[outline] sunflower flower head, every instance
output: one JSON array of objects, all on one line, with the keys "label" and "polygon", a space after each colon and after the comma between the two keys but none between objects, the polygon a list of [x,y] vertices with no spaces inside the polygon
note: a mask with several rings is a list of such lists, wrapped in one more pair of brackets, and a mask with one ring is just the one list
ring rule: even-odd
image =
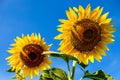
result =
[{"label": "sunflower flower head", "polygon": [[42,54],[44,53],[42,52],[49,51],[50,45],[47,46],[43,38],[42,40],[40,34],[37,35],[33,33],[31,35],[27,35],[27,36],[22,35],[22,38],[18,37],[17,36],[15,40],[14,38],[15,43],[10,45],[13,47],[9,49],[8,52],[12,54],[12,55],[7,58],[8,62],[9,60],[9,65],[11,65],[13,71],[14,69],[17,74],[19,70],[20,71],[24,72],[23,73],[23,76],[26,76],[24,77],[29,76],[31,78],[35,75],[37,76],[39,72],[39,70],[42,71],[46,69],[46,68],[50,68],[50,64],[52,63],[50,59],[48,57],[50,56],[46,54]]},{"label": "sunflower flower head", "polygon": [[83,64],[88,64],[89,61],[94,62],[94,58],[98,61],[100,62],[102,58],[102,56],[100,55],[106,56],[105,50],[109,50],[106,44],[115,42],[114,41],[113,39],[114,35],[112,33],[116,31],[113,27],[113,24],[110,23],[112,19],[107,17],[109,13],[107,11],[104,15],[103,13],[102,15],[103,7],[102,8],[99,6],[91,11],[91,6],[89,3],[85,9],[81,6],[80,5],[77,9],[76,7],[70,8],[66,12],[66,14],[68,18],[67,20],[63,19],[58,20],[63,24],[59,25],[59,26],[57,30],[60,32],[62,32],[57,36],[54,38],[59,40],[62,39],[60,46],[58,50],[59,50],[63,53],[71,55],[77,57],[79,61],[85,63]]}]

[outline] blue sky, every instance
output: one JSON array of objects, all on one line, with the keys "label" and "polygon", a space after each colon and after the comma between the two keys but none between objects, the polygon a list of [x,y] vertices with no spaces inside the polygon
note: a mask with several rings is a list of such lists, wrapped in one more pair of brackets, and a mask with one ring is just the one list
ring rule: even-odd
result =
[{"label": "blue sky", "polygon": [[[53,39],[59,32],[56,30],[57,26],[61,23],[57,20],[61,18],[67,19],[66,18],[65,10],[66,10],[70,7],[77,7],[81,4],[84,8],[85,7],[90,3],[92,7],[92,9],[98,6],[104,7],[104,9],[103,13],[108,12],[110,12],[109,17],[113,18],[112,19],[112,23],[116,24],[115,25],[114,27],[118,30],[116,31],[118,32],[114,33],[115,37],[116,35],[114,44],[109,44],[110,51],[108,52],[107,50],[107,55],[105,58],[104,56],[102,60],[99,64],[96,60],[94,64],[90,63],[86,70],[91,70],[89,71],[93,72],[97,70],[102,69],[106,72],[113,76],[116,79],[114,80],[119,80],[120,76],[120,63],[119,58],[120,54],[119,50],[120,40],[119,42],[120,36],[120,14],[120,9],[119,0],[0,0],[0,66],[0,79],[3,80],[11,80],[11,77],[15,74],[6,72],[7,68],[8,70],[9,68],[7,61],[4,59],[10,55],[7,51],[10,46],[8,45],[14,42],[13,39],[17,36],[21,36],[22,33],[27,34],[31,34],[32,32],[36,33],[40,33],[42,37],[45,37],[45,42],[46,40],[47,44],[51,44],[52,42],[53,46],[51,48],[52,51],[57,51],[58,45],[60,41],[57,41]],[[53,61],[52,67],[57,67],[62,68],[65,70],[67,69],[66,66],[65,62],[63,60],[54,58],[51,58]],[[78,64],[77,66],[75,76],[75,80],[79,80],[83,73],[80,70]],[[38,80],[38,78],[34,78],[33,80]]]}]

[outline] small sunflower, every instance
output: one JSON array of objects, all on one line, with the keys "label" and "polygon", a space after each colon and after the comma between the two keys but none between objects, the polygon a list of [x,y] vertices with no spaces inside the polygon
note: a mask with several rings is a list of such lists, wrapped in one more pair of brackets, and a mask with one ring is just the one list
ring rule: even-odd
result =
[{"label": "small sunflower", "polygon": [[34,74],[35,75],[37,76],[39,72],[39,70],[42,71],[46,69],[46,68],[50,68],[50,64],[52,63],[50,59],[47,57],[50,55],[43,54],[43,52],[48,51],[49,51],[50,45],[48,47],[44,41],[44,39],[41,39],[41,38],[40,34],[37,35],[33,33],[31,35],[27,35],[27,36],[22,35],[22,38],[18,37],[17,36],[15,40],[14,38],[15,43],[10,45],[13,47],[9,49],[8,52],[12,54],[11,56],[6,59],[9,61],[9,65],[11,65],[12,69],[15,70],[16,74],[18,71],[22,71],[23,72],[23,76],[26,76],[24,77],[29,76],[31,78],[32,78]]},{"label": "small sunflower", "polygon": [[54,38],[59,40],[62,39],[60,46],[58,50],[59,50],[63,53],[71,55],[77,57],[79,61],[85,63],[83,64],[88,64],[89,61],[94,62],[94,58],[98,61],[100,61],[102,59],[101,55],[106,56],[105,50],[109,50],[106,44],[111,43],[112,43],[114,42],[113,37],[115,36],[111,34],[116,31],[112,26],[114,25],[110,23],[112,19],[107,17],[109,13],[109,12],[106,13],[102,15],[101,14],[103,10],[103,6],[102,8],[99,6],[93,10],[91,12],[91,7],[89,3],[86,8],[85,10],[82,6],[79,6],[79,8],[74,7],[72,8],[68,8],[70,9],[66,11],[66,14],[68,18],[68,20],[62,19],[59,20],[62,24],[58,26],[58,31],[61,32],[58,36],[57,36]]}]

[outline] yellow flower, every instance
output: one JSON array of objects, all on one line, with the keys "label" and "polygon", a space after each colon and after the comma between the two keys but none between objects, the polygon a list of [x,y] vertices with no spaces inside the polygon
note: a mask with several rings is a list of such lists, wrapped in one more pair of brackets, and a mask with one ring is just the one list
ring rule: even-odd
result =
[{"label": "yellow flower", "polygon": [[48,57],[50,56],[46,54],[42,54],[44,53],[42,52],[49,51],[50,45],[48,47],[44,41],[44,39],[41,39],[41,38],[40,34],[37,35],[33,33],[34,34],[28,35],[26,36],[22,35],[22,38],[18,37],[17,36],[15,40],[14,38],[15,43],[10,45],[13,47],[9,49],[8,52],[12,54],[12,55],[7,58],[8,62],[9,60],[9,65],[11,65],[12,69],[15,70],[16,73],[21,70],[23,72],[23,76],[26,76],[24,77],[29,76],[31,78],[35,75],[37,76],[39,74],[39,70],[42,71],[46,69],[46,68],[50,68],[50,64],[52,63],[50,59]]},{"label": "yellow flower", "polygon": [[82,6],[79,6],[79,8],[74,7],[72,8],[68,8],[70,9],[66,11],[66,14],[68,18],[68,20],[62,19],[59,20],[62,24],[58,26],[58,27],[57,31],[62,32],[57,36],[54,38],[59,40],[62,39],[60,46],[58,50],[59,50],[63,53],[71,55],[77,57],[79,61],[85,63],[83,64],[88,64],[89,61],[94,62],[94,58],[98,61],[100,61],[102,59],[101,55],[106,56],[105,50],[109,50],[107,46],[106,45],[107,43],[111,43],[114,42],[112,33],[116,31],[112,26],[114,25],[110,23],[112,19],[111,18],[107,18],[108,14],[108,12],[102,15],[101,14],[103,10],[103,8],[100,8],[100,6],[91,11],[91,7],[89,3],[86,8],[85,10]]}]

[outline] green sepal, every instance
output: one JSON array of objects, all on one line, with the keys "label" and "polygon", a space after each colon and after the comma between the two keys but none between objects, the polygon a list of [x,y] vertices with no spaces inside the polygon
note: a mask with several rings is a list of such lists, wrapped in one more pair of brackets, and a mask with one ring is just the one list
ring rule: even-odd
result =
[{"label": "green sepal", "polygon": [[114,78],[105,72],[101,70],[100,70],[96,71],[96,72],[92,74],[93,73],[89,73],[89,71],[86,71],[83,77],[84,78],[89,78],[95,80],[114,80]]},{"label": "green sepal", "polygon": [[68,80],[67,75],[64,70],[63,70],[59,68],[51,68],[53,69],[45,70],[43,71],[40,76],[40,80]]},{"label": "green sepal", "polygon": [[15,72],[15,68],[13,71],[12,67],[9,69],[5,71],[8,72]]},{"label": "green sepal", "polygon": [[81,66],[83,66],[81,67],[85,69],[88,65],[87,65],[83,63],[79,63],[79,62],[77,63]]}]

